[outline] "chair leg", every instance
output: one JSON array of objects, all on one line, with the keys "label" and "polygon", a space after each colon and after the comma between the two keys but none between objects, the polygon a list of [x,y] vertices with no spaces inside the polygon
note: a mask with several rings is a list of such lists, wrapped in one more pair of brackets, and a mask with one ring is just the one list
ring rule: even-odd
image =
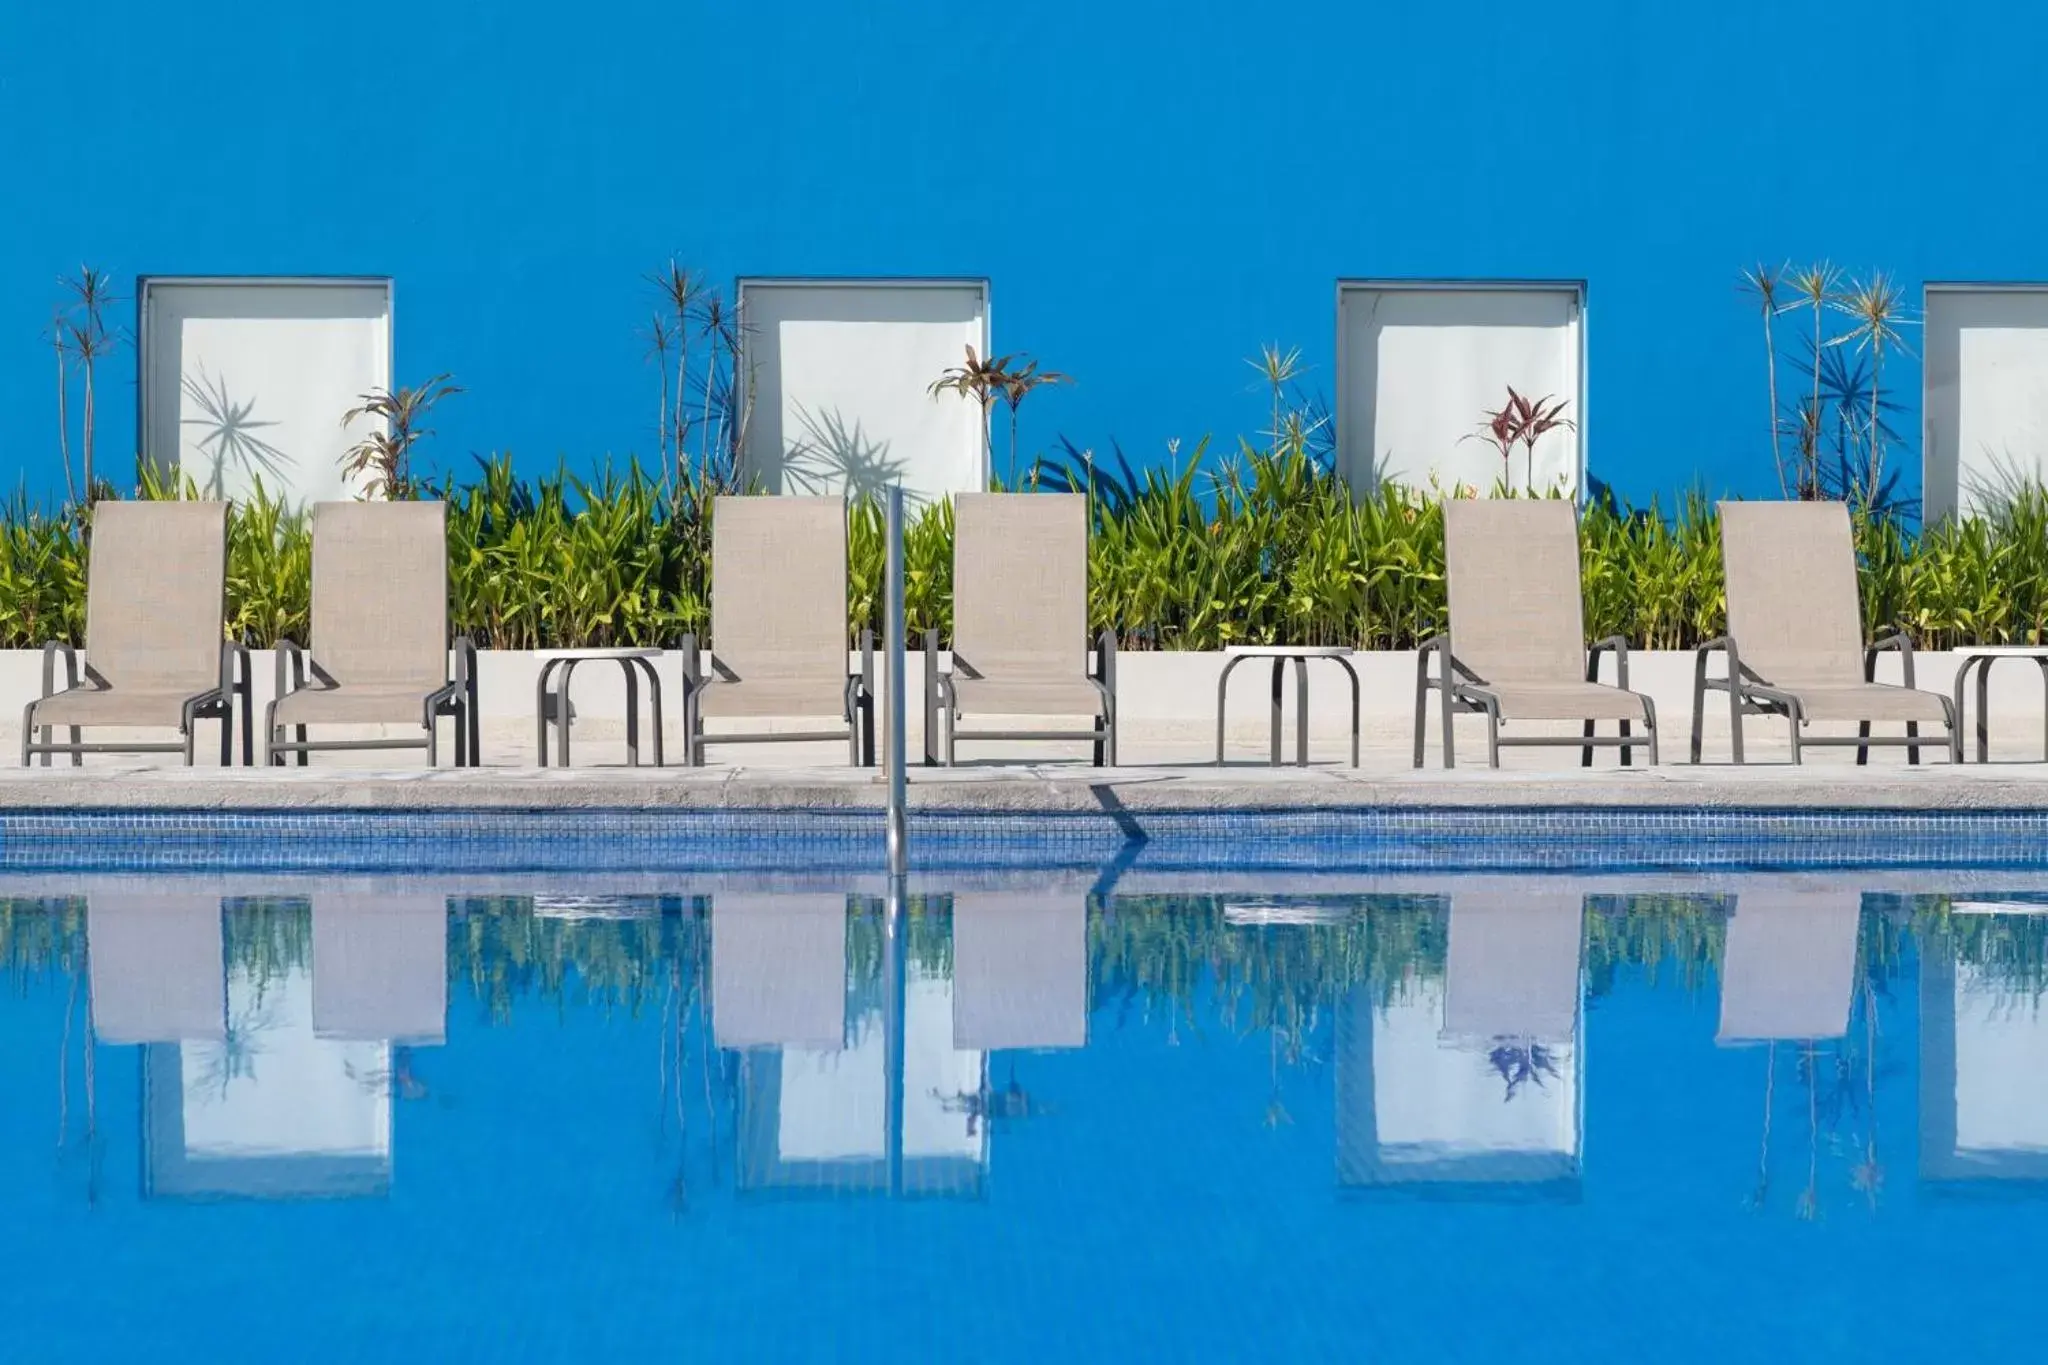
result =
[{"label": "chair leg", "polygon": [[[1920,746],[1916,743],[1909,743],[1907,749],[1909,765],[1917,766],[1920,762]],[[1909,721],[1906,725],[1906,732],[1909,740],[1916,740],[1919,736],[1919,721]]]},{"label": "chair leg", "polygon": [[1653,699],[1645,695],[1643,699],[1644,711],[1644,725],[1648,741],[1649,755],[1649,767],[1656,768],[1660,763],[1657,718]]},{"label": "chair leg", "polygon": [[[1582,747],[1582,767],[1589,768],[1593,766],[1594,756],[1594,747],[1589,744]],[[1589,740],[1596,736],[1596,725],[1593,719],[1587,718],[1583,726],[1583,737]],[[1623,748],[1623,762],[1626,763],[1627,748]],[[1626,722],[1623,722],[1623,733],[1626,734]]]},{"label": "chair leg", "polygon": [[[1869,746],[1865,744],[1858,744],[1856,761],[1858,766],[1867,766],[1869,758]],[[1859,722],[1858,734],[1860,739],[1867,740],[1871,733],[1871,724],[1868,720]]]},{"label": "chair leg", "polygon": [[1743,711],[1741,695],[1735,684],[1731,679],[1730,690],[1731,749],[1733,761],[1737,766],[1745,764],[1743,736]]},{"label": "chair leg", "polygon": [[1795,710],[1788,713],[1791,755],[1791,760],[1794,765],[1802,765],[1803,761],[1799,714]]},{"label": "chair leg", "polygon": [[1486,705],[1486,714],[1488,722],[1488,763],[1490,768],[1496,769],[1500,768],[1499,751],[1499,735],[1500,721],[1497,706],[1490,702]]}]

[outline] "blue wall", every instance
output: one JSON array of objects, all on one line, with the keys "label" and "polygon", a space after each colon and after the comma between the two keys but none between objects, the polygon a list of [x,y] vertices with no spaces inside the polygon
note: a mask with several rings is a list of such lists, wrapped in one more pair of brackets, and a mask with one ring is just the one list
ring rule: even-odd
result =
[{"label": "blue wall", "polygon": [[[1757,319],[1734,285],[1745,262],[1788,257],[1894,270],[1916,302],[1923,279],[2043,278],[2036,73],[2048,12],[1993,0],[1955,0],[1930,13],[1903,0],[1728,0],[1712,5],[1471,0],[1459,5],[1041,0],[1009,27],[956,6],[908,0],[442,5],[365,0],[339,7],[215,0],[198,7],[101,0],[90,28],[61,6],[9,4],[0,18],[0,165],[14,194],[0,220],[0,399],[6,452],[33,493],[58,489],[52,359],[42,337],[60,274],[88,260],[128,288],[138,273],[387,273],[397,278],[400,379],[451,369],[469,391],[441,414],[435,460],[509,449],[529,468],[654,448],[655,381],[636,333],[655,300],[640,278],[673,253],[723,281],[741,273],[989,275],[999,347],[1030,350],[1080,381],[1026,407],[1026,445],[1075,442],[1155,458],[1167,438],[1256,430],[1265,409],[1244,360],[1264,340],[1300,345],[1329,389],[1337,276],[1583,277],[1588,279],[1592,471],[1638,498],[1690,483],[1757,494],[1773,490]],[[131,361],[106,407],[103,460],[125,476],[134,418]],[[1917,485],[1917,412],[1897,421]],[[1111,296],[1136,308],[1139,328],[1098,309]],[[1917,408],[1918,366],[1895,372]]]}]

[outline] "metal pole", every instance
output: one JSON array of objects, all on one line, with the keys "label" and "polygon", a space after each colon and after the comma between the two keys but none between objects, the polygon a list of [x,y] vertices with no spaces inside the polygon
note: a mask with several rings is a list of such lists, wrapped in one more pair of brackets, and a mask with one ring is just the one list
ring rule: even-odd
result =
[{"label": "metal pole", "polygon": [[884,908],[885,921],[884,1008],[886,1081],[885,1086],[885,1156],[887,1191],[892,1198],[904,1194],[904,1133],[906,1045],[907,917],[905,878],[891,876]]},{"label": "metal pole", "polygon": [[890,876],[900,879],[907,871],[906,718],[906,659],[904,537],[904,494],[900,483],[888,489],[886,508],[886,623],[888,672],[887,723],[887,761],[888,793],[886,840]]}]

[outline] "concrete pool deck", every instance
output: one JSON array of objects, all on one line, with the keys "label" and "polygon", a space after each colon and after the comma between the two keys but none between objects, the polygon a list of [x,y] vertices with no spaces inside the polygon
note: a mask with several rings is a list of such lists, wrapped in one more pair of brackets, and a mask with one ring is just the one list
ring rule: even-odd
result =
[{"label": "concrete pool deck", "polygon": [[[1073,763],[911,768],[910,803],[917,810],[998,813],[1414,808],[1479,809],[1623,809],[2048,811],[2048,764],[1906,766],[1895,750],[1864,769],[1842,762],[1790,765],[1669,765],[1655,769],[1549,768],[1531,770],[1157,766],[1098,769]],[[0,811],[125,810],[555,810],[882,809],[887,789],[879,771],[829,767],[584,768],[560,769],[181,768],[106,762],[81,768],[0,769]]]}]

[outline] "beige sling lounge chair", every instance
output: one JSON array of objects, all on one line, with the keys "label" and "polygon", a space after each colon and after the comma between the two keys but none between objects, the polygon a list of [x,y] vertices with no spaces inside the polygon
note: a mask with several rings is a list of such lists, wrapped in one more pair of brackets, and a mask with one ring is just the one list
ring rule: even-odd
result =
[{"label": "beige sling lounge chair", "polygon": [[[1569,500],[1502,499],[1450,499],[1443,503],[1450,633],[1426,642],[1418,652],[1413,763],[1423,767],[1428,693],[1440,692],[1443,766],[1454,767],[1453,715],[1483,712],[1488,717],[1488,762],[1498,768],[1501,746],[1577,746],[1590,767],[1595,746],[1618,746],[1623,764],[1632,761],[1634,747],[1646,744],[1652,766],[1658,762],[1656,713],[1650,697],[1629,691],[1627,646],[1619,636],[1587,645],[1585,640],[1576,510]],[[1502,725],[1516,721],[1575,721],[1585,723],[1581,736],[1501,735]],[[1610,652],[1616,660],[1616,685],[1598,682],[1600,658]],[[1596,720],[1619,721],[1617,736],[1597,735]],[[1635,738],[1631,726],[1639,717],[1647,738]]]},{"label": "beige sling lounge chair", "polygon": [[[1949,696],[1916,689],[1912,640],[1901,632],[1863,644],[1855,554],[1847,505],[1838,502],[1727,502],[1719,504],[1729,633],[1697,648],[1690,758],[1700,763],[1706,693],[1719,690],[1729,695],[1733,760],[1744,763],[1743,716],[1764,714],[1787,717],[1793,763],[1800,763],[1804,745],[1857,746],[1859,763],[1867,762],[1869,745],[1907,746],[1909,761],[1919,762],[1921,721],[1946,726],[1950,761],[1961,761],[1961,737]],[[1903,686],[1875,682],[1877,656],[1891,650],[1901,655]],[[1813,721],[1859,721],[1857,736],[1805,736],[1801,731]],[[1871,736],[1872,722],[1904,722],[1904,736]],[[1708,659],[1717,652],[1727,657],[1724,677],[1708,677]]]},{"label": "beige sling lounge chair", "polygon": [[[1083,494],[959,494],[954,501],[954,645],[950,670],[940,671],[937,633],[927,632],[925,762],[937,762],[942,729],[944,764],[954,764],[957,740],[1091,741],[1095,766],[1116,765],[1115,634],[1106,630],[1091,646],[1087,638],[1088,511]],[[962,720],[973,716],[1089,718],[1089,728],[962,729]]]},{"label": "beige sling lounge chair", "polygon": [[[24,709],[22,762],[66,752],[77,766],[85,753],[181,753],[188,767],[193,761],[197,719],[217,719],[221,726],[221,763],[231,764],[236,698],[241,706],[243,763],[251,760],[252,740],[248,651],[224,640],[227,504],[220,502],[139,501],[96,504],[88,569],[85,657],[64,641],[45,644],[41,696]],[[177,729],[182,739],[172,742],[82,741],[80,731],[85,727]],[[56,691],[55,667],[63,659],[67,686]],[[66,727],[69,742],[55,742],[54,729]]]},{"label": "beige sling lounge chair", "polygon": [[[276,658],[277,693],[264,719],[268,759],[275,766],[294,753],[303,767],[312,751],[425,748],[429,767],[438,762],[437,720],[444,716],[455,718],[456,766],[478,764],[480,728],[476,702],[476,650],[466,638],[456,640],[453,678],[449,663],[446,509],[439,501],[325,502],[313,507],[310,648],[280,640]],[[417,725],[419,734],[392,737],[310,740],[307,726],[316,725]]]},{"label": "beige sling lounge chair", "polygon": [[[846,740],[854,766],[874,762],[872,635],[862,632],[860,672],[849,671],[847,643],[847,515],[843,499],[823,496],[725,496],[714,502],[711,607],[713,649],[701,652],[694,634],[682,640],[686,766],[702,765],[708,743]],[[706,718],[818,720],[824,724],[803,729],[704,734]]]}]

